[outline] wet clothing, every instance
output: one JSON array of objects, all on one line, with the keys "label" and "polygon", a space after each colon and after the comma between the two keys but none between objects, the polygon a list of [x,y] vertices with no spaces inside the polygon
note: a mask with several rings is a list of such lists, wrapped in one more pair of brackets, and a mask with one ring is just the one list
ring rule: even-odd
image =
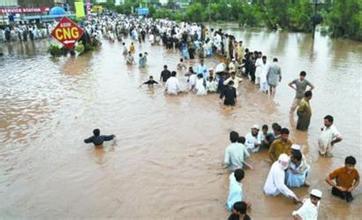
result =
[{"label": "wet clothing", "polygon": [[266,181],[264,187],[264,193],[267,195],[271,196],[275,196],[281,194],[285,195],[284,196],[296,198],[296,196],[293,191],[290,190],[285,184],[285,171],[279,163],[279,161],[275,161],[277,162],[274,162],[270,170]]},{"label": "wet clothing", "polygon": [[329,174],[329,178],[337,180],[336,181],[337,186],[340,186],[347,189],[351,187],[355,181],[358,181],[360,177],[358,172],[356,169],[350,170],[349,169],[345,167],[342,167],[335,170],[331,173]]},{"label": "wet clothing", "polygon": [[237,202],[243,201],[243,196],[242,183],[237,182],[234,172],[230,174],[229,179],[229,192],[226,204],[226,207],[228,211],[232,211],[233,207],[233,205]]},{"label": "wet clothing", "polygon": [[327,153],[328,151],[329,153],[333,150],[332,141],[338,138],[341,138],[341,135],[335,126],[332,124],[331,126],[327,127],[325,126],[322,130],[322,132],[318,140],[319,150],[320,153],[323,154]]},{"label": "wet clothing", "polygon": [[259,147],[260,146],[257,146],[261,144],[261,140],[260,139],[259,133],[255,136],[251,133],[253,132],[249,132],[245,137],[246,141],[245,142],[245,146],[248,147],[246,148],[252,152],[257,152],[259,151]]},{"label": "wet clothing", "polygon": [[143,83],[144,84],[149,85],[158,84],[158,82],[154,80],[149,80]]},{"label": "wet clothing", "polygon": [[236,89],[234,87],[226,86],[222,91],[220,95],[220,97],[221,99],[225,97],[224,101],[224,105],[233,105],[231,106],[235,105],[237,95],[236,94]]},{"label": "wet clothing", "polygon": [[243,168],[243,163],[247,157],[251,156],[250,155],[246,148],[243,144],[237,143],[232,143],[225,149],[224,160],[224,164],[228,166],[229,170],[233,171],[239,168]]},{"label": "wet clothing", "polygon": [[197,95],[207,95],[207,91],[205,86],[206,82],[204,78],[198,78],[196,82],[195,88],[197,92]]},{"label": "wet clothing", "polygon": [[281,76],[281,68],[276,64],[278,63],[273,62],[270,66],[267,71],[267,76],[266,76],[269,87],[270,86],[276,87],[278,84],[280,80]]},{"label": "wet clothing", "polygon": [[297,80],[293,80],[291,83],[295,85],[296,89],[296,93],[295,98],[300,99],[302,99],[304,96],[304,94],[306,90],[307,86],[313,87],[313,86],[309,81],[304,79],[302,82],[300,79],[295,79]]},{"label": "wet clothing", "polygon": [[205,79],[208,77],[208,69],[205,65],[201,65],[201,64],[197,66],[196,71],[197,74],[202,74]]},{"label": "wet clothing", "polygon": [[331,190],[332,195],[336,196],[342,199],[348,201],[346,202],[351,202],[353,199],[352,193],[350,192],[345,192],[340,190],[335,187],[332,187],[332,192]]},{"label": "wet clothing", "polygon": [[304,131],[308,130],[308,126],[309,128],[312,112],[311,107],[309,101],[302,99],[302,100],[299,104],[297,111],[298,118],[297,123],[297,127],[295,127],[299,130]]},{"label": "wet clothing", "polygon": [[170,77],[167,81],[165,85],[167,93],[167,94],[172,95],[177,95],[180,91],[180,85],[178,79],[175,77]]},{"label": "wet clothing", "polygon": [[236,76],[234,78],[232,77],[227,78],[223,83],[225,84],[223,85],[228,85],[229,82],[232,81],[234,82],[233,87],[236,89],[238,89],[238,87],[240,83],[241,81],[242,83],[242,79]]},{"label": "wet clothing", "polygon": [[98,145],[102,145],[104,141],[109,141],[111,140],[116,136],[112,135],[100,135],[98,136],[92,136],[84,140],[85,143],[92,143],[97,146]]},{"label": "wet clothing", "polygon": [[290,162],[288,169],[286,173],[286,185],[289,187],[300,187],[304,185],[306,180],[306,178],[310,169],[310,166],[306,163],[304,155],[300,163],[298,164],[296,164],[292,162]]},{"label": "wet clothing", "polygon": [[293,216],[297,216],[301,217],[302,220],[317,220],[318,218],[318,214],[319,206],[320,202],[318,202],[317,206],[312,203],[310,199],[310,198],[303,200],[303,205],[297,210],[292,213]]},{"label": "wet clothing", "polygon": [[161,73],[161,79],[164,83],[165,82],[171,77],[171,72],[168,70],[163,70]]},{"label": "wet clothing", "polygon": [[278,160],[279,156],[284,153],[288,155],[290,155],[291,151],[292,142],[289,140],[288,139],[285,143],[282,139],[276,139],[271,145],[269,149],[269,153],[270,157],[271,158],[273,162]]},{"label": "wet clothing", "polygon": [[214,80],[210,81],[208,80],[206,83],[206,88],[208,92],[217,92],[218,82]]},{"label": "wet clothing", "polygon": [[246,213],[242,219],[238,214],[234,213],[232,213],[228,218],[228,220],[251,220],[251,217],[247,214]]}]

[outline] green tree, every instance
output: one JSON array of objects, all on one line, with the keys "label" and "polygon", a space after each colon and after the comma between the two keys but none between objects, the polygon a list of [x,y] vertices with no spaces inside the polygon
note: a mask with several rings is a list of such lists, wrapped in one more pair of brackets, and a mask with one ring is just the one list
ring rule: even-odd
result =
[{"label": "green tree", "polygon": [[337,37],[349,37],[358,40],[362,40],[362,0],[340,0],[338,1],[333,1],[331,10],[327,18],[327,23],[332,36]]}]

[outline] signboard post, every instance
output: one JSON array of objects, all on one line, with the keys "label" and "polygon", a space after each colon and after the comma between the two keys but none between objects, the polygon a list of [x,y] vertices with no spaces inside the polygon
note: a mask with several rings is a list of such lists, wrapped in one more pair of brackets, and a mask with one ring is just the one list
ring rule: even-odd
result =
[{"label": "signboard post", "polygon": [[70,19],[66,17],[63,17],[52,31],[51,36],[61,43],[67,48],[70,49],[74,48],[75,43],[80,39],[84,32],[79,26]]},{"label": "signboard post", "polygon": [[87,20],[90,21],[91,19],[91,4],[90,0],[87,0],[86,2],[87,16]]}]

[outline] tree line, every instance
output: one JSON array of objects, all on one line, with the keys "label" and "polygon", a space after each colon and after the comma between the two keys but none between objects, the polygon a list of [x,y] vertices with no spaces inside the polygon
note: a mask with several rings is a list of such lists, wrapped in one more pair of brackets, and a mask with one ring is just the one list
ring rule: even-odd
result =
[{"label": "tree line", "polygon": [[157,18],[167,18],[178,21],[202,22],[215,21],[237,22],[241,25],[251,27],[267,27],[271,29],[281,29],[296,32],[313,32],[313,26],[319,24],[323,25],[332,37],[342,37],[362,41],[362,0],[325,0],[323,4],[314,5],[310,3],[315,0],[193,0],[189,5],[184,8],[178,7],[177,1],[171,1],[165,6],[161,6],[154,1],[150,0],[146,1],[125,0],[125,4],[118,6],[114,6],[113,1],[109,0],[105,5],[108,8],[124,14],[132,14],[133,10],[141,5],[150,9],[150,16]]}]

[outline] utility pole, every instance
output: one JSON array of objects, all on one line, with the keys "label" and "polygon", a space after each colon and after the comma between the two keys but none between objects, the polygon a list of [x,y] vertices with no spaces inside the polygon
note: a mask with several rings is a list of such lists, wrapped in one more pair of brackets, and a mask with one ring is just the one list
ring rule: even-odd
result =
[{"label": "utility pole", "polygon": [[313,40],[315,37],[315,33],[316,23],[315,18],[316,20],[317,5],[318,0],[313,0],[314,5],[313,8],[313,12],[314,10],[313,15],[313,20],[312,18],[313,25],[312,36]]}]

